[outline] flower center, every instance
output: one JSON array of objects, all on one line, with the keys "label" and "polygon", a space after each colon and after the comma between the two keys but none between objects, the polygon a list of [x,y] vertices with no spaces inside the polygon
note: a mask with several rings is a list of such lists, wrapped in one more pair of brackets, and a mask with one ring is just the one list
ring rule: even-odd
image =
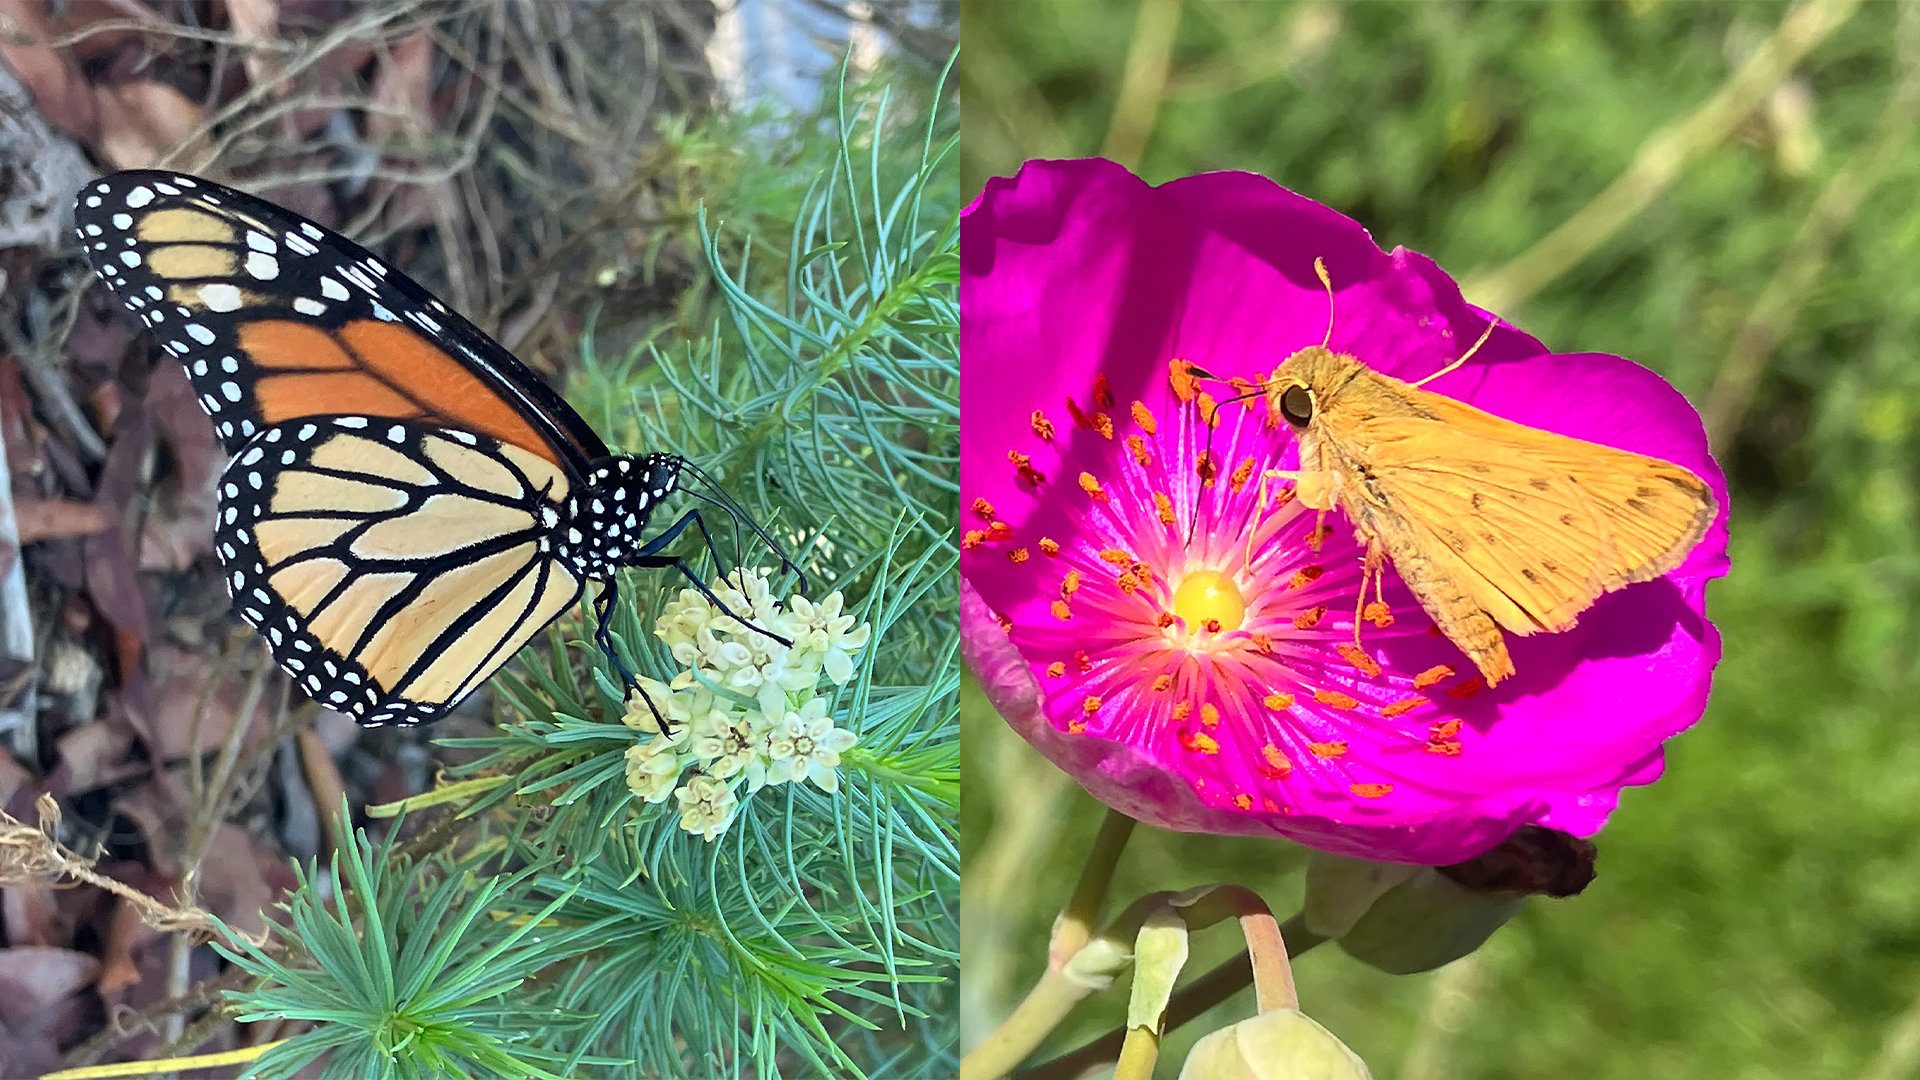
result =
[{"label": "flower center", "polygon": [[1175,591],[1172,607],[1173,613],[1185,621],[1190,630],[1206,629],[1216,632],[1228,632],[1240,629],[1243,624],[1247,608],[1246,600],[1237,584],[1227,574],[1214,570],[1201,570],[1186,575]]}]

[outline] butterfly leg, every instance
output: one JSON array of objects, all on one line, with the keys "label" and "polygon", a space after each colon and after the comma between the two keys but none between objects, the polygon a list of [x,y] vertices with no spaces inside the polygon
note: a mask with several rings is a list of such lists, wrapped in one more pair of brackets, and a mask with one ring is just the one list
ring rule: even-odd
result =
[{"label": "butterfly leg", "polygon": [[635,676],[627,668],[618,652],[613,645],[610,627],[611,619],[618,595],[617,582],[610,576],[595,598],[595,612],[597,621],[594,642],[612,662],[625,682],[638,684]]},{"label": "butterfly leg", "polygon": [[1295,484],[1295,495],[1304,506],[1323,511],[1330,510],[1334,505],[1337,494],[1337,476],[1329,470],[1267,470],[1262,476],[1291,481]]},{"label": "butterfly leg", "polygon": [[597,623],[594,640],[605,656],[613,663],[623,682],[638,691],[652,713],[661,733],[669,733],[669,722],[639,680],[627,667],[613,643],[610,628],[611,618],[618,596],[617,581],[610,576],[594,600]]},{"label": "butterfly leg", "polygon": [[1366,595],[1369,582],[1374,585],[1377,600],[1381,599],[1382,581],[1385,557],[1383,549],[1377,540],[1369,541],[1363,564],[1363,574],[1357,598],[1353,624],[1354,646],[1361,649],[1361,628],[1366,608]]},{"label": "butterfly leg", "polygon": [[632,555],[622,561],[627,565],[643,568],[673,568],[684,576],[701,595],[722,612],[749,628],[790,648],[792,641],[763,629],[732,610],[718,597],[685,560],[678,556],[661,554],[690,524],[698,529],[709,550],[713,552],[713,543],[699,511],[687,510],[677,521],[650,540]]}]

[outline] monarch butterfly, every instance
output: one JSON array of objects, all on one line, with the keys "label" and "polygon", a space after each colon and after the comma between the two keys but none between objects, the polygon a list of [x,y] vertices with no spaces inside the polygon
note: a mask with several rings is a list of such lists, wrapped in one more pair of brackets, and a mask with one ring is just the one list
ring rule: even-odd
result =
[{"label": "monarch butterfly", "polygon": [[[596,642],[629,681],[608,631],[620,567],[672,567],[725,611],[684,560],[664,550],[691,525],[715,551],[699,509],[691,509],[648,540],[641,535],[657,505],[690,476],[710,491],[701,496],[741,521],[740,507],[691,462],[669,453],[614,456],[578,413],[511,354],[414,282],[346,238],[267,202],[197,177],[132,169],[91,182],[77,196],[76,229],[88,263],[183,366],[230,459],[221,480],[214,546],[238,614],[265,637],[277,662],[310,697],[369,726],[438,720],[578,598],[588,580],[598,581]],[[792,566],[766,531],[746,517],[748,528]]]}]

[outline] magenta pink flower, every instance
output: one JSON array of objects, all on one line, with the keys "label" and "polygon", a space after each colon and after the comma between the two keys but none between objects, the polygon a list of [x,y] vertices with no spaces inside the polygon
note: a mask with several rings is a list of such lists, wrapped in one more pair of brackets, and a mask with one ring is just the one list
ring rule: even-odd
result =
[{"label": "magenta pink flower", "polygon": [[1271,424],[1259,398],[1221,407],[1212,437],[1213,484],[1201,486],[1204,400],[1232,397],[1232,385],[1184,380],[1185,362],[1247,385],[1326,332],[1329,301],[1312,268],[1322,258],[1336,290],[1332,346],[1387,374],[1415,381],[1461,356],[1490,322],[1431,260],[1403,249],[1383,254],[1359,224],[1254,174],[1215,173],[1150,187],[1116,164],[1099,160],[1029,163],[1014,180],[993,179],[962,221],[962,647],[998,709],[1021,734],[1108,805],[1148,823],[1189,831],[1280,835],[1336,854],[1439,865],[1473,858],[1528,823],[1586,836],[1601,828],[1625,785],[1650,783],[1662,771],[1662,742],[1701,717],[1720,643],[1704,612],[1705,582],[1726,572],[1725,485],[1693,408],[1657,375],[1617,356],[1549,353],[1537,340],[1502,324],[1466,365],[1425,387],[1527,425],[1669,459],[1707,479],[1723,509],[1703,541],[1673,574],[1602,597],[1569,632],[1508,639],[1517,673],[1490,690],[1388,570],[1384,601],[1363,613],[1363,649],[1352,646],[1362,551],[1338,513],[1316,549],[1314,515],[1260,475],[1298,462],[1291,430]]}]

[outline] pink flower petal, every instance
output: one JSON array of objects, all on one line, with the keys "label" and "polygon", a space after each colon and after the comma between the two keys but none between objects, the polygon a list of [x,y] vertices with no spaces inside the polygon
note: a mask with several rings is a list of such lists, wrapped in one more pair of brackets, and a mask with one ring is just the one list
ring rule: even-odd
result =
[{"label": "pink flower petal", "polygon": [[[1658,376],[1624,359],[1596,354],[1554,355],[1521,331],[1500,324],[1464,365],[1427,388],[1541,429],[1664,458],[1693,470],[1713,487],[1721,515],[1682,566],[1666,577],[1604,596],[1566,633],[1507,638],[1518,674],[1489,691],[1450,641],[1424,632],[1426,619],[1389,571],[1384,592],[1394,629],[1363,628],[1363,671],[1349,654],[1358,551],[1344,527],[1311,553],[1300,508],[1249,516],[1254,487],[1199,486],[1191,465],[1209,446],[1220,469],[1290,467],[1291,434],[1261,427],[1265,402],[1228,405],[1210,436],[1170,387],[1170,360],[1256,382],[1288,355],[1331,334],[1331,345],[1390,375],[1419,380],[1464,355],[1491,322],[1430,259],[1407,251],[1382,252],[1359,224],[1250,173],[1207,174],[1152,188],[1109,161],[1030,162],[1014,180],[992,180],[962,221],[963,651],[1007,722],[1104,802],[1145,822],[1191,831],[1279,835],[1346,856],[1440,864],[1470,859],[1530,823],[1587,836],[1603,825],[1622,788],[1658,777],[1663,741],[1699,720],[1720,647],[1704,609],[1705,581],[1726,573],[1726,490],[1694,410]],[[1163,633],[1149,618],[1182,573],[1224,560],[1251,587],[1249,617],[1284,639],[1271,656],[1234,627],[1192,638],[1200,667],[1180,666],[1186,621]],[[1147,587],[1113,588],[1129,560],[1139,560]],[[1179,525],[1197,511],[1209,526],[1189,545]],[[1305,573],[1326,574],[1319,614]],[[1322,259],[1335,292],[1331,303],[1313,268]],[[1268,520],[1255,543],[1243,539],[1251,520]],[[1205,393],[1222,400],[1234,391],[1208,382]]]}]

